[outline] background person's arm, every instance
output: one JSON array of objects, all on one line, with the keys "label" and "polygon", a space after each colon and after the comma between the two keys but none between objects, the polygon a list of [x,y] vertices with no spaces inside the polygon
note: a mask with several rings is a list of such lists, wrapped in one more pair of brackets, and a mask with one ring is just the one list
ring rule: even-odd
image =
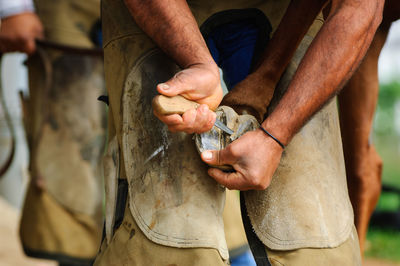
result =
[{"label": "background person's arm", "polygon": [[188,133],[208,131],[212,126],[215,120],[215,114],[208,109],[216,109],[220,103],[222,98],[222,89],[220,83],[220,78],[218,68],[211,56],[197,24],[185,0],[125,0],[125,3],[136,22],[151,39],[183,69],[183,70],[168,81],[157,86],[157,90],[162,94],[169,96],[181,95],[188,99],[193,100],[202,104],[197,110],[193,109],[185,113],[181,116],[176,114],[165,116],[155,113],[158,118],[167,125],[171,131],[184,131]]},{"label": "background person's arm", "polygon": [[[341,88],[355,70],[368,49],[375,32],[381,21],[384,2],[383,0],[333,0],[329,16],[306,53],[295,74],[285,94],[275,109],[262,125],[283,143],[287,144],[302,126]],[[214,168],[209,169],[209,174],[221,184],[231,189],[247,190],[252,189],[262,190],[269,186],[273,174],[278,166],[283,149],[273,140],[260,130],[247,133],[232,143],[224,150],[203,152],[202,157],[204,161],[210,164],[231,164],[237,172],[231,173],[226,173]]]}]

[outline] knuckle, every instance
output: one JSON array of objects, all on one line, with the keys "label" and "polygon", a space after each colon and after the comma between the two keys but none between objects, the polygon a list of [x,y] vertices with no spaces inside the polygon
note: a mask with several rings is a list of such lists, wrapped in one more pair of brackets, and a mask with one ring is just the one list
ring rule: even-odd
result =
[{"label": "knuckle", "polygon": [[189,134],[196,132],[198,132],[198,128],[194,125],[193,124],[189,124],[185,126],[184,131]]},{"label": "knuckle", "polygon": [[192,133],[196,132],[196,130],[191,128],[188,128],[183,131],[188,134],[194,134]]},{"label": "knuckle", "polygon": [[176,132],[178,131],[185,132],[189,131],[191,129],[189,128],[185,125],[186,126],[182,126],[176,129],[178,130]]},{"label": "knuckle", "polygon": [[178,131],[178,128],[175,126],[168,126],[168,130],[171,132],[173,132],[173,133]]},{"label": "knuckle", "polygon": [[194,123],[195,124],[197,116],[195,115],[197,114],[191,111],[187,111],[183,116],[183,122],[184,122],[186,127],[193,127]]},{"label": "knuckle", "polygon": [[233,152],[233,145],[228,145],[227,147],[226,145],[225,151],[231,154],[233,154],[234,150]]},{"label": "knuckle", "polygon": [[236,189],[233,185],[229,184],[225,184],[227,185],[223,185],[229,190],[235,190]]},{"label": "knuckle", "polygon": [[200,134],[204,133],[208,131],[206,128],[197,128],[197,129],[193,131],[193,133],[196,132],[194,133]]},{"label": "knuckle", "polygon": [[212,125],[211,124],[211,128],[210,125],[207,123],[201,123],[203,124],[199,124],[197,127],[196,125],[196,132],[199,133],[203,133],[209,131],[211,129]]},{"label": "knuckle", "polygon": [[205,128],[204,132],[201,133],[207,132],[211,130],[213,126],[213,124],[207,124]]},{"label": "knuckle", "polygon": [[253,188],[253,189],[258,190],[264,190],[269,186],[270,182],[271,181],[267,178],[264,178],[265,176],[259,173],[255,173],[253,174],[252,174],[250,179],[250,183]]},{"label": "knuckle", "polygon": [[269,179],[265,179],[259,178],[256,187],[255,185],[255,190],[265,190],[270,184],[270,183]]},{"label": "knuckle", "polygon": [[252,187],[256,188],[260,186],[260,180],[258,178],[254,177],[252,177],[249,182]]},{"label": "knuckle", "polygon": [[211,130],[215,122],[215,120],[213,119],[209,119],[206,124],[205,126],[207,127],[207,131]]},{"label": "knuckle", "polygon": [[237,149],[235,145],[228,145],[227,148],[230,154],[234,157],[239,157],[240,151],[240,149]]},{"label": "knuckle", "polygon": [[184,72],[180,71],[181,72],[176,73],[173,77],[174,80],[179,83],[184,84],[186,80],[186,76]]},{"label": "knuckle", "polygon": [[268,184],[266,183],[261,183],[254,189],[257,190],[265,190],[268,186]]}]

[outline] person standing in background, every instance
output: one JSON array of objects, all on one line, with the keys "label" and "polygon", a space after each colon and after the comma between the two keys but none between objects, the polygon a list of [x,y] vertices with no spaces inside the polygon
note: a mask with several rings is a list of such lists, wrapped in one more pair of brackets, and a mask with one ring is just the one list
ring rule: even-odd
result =
[{"label": "person standing in background", "polygon": [[105,106],[96,100],[104,91],[102,54],[94,55],[85,53],[98,46],[92,37],[99,24],[99,1],[93,0],[89,1],[67,0],[60,1],[40,0],[33,2],[25,0],[1,0],[0,5],[0,13],[2,20],[0,31],[0,49],[1,53],[17,51],[30,55],[27,61],[30,94],[28,99],[23,99],[24,124],[30,153],[30,160],[29,164],[30,180],[23,208],[20,229],[21,242],[25,253],[29,256],[56,260],[62,265],[90,265],[98,250],[102,229],[102,184],[100,164],[105,138]]}]

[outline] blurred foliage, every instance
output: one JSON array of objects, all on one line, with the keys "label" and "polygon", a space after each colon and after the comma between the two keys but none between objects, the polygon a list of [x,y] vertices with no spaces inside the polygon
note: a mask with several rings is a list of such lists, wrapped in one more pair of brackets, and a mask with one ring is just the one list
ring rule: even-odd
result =
[{"label": "blurred foliage", "polygon": [[377,229],[369,230],[367,237],[368,240],[367,247],[365,254],[368,257],[372,257],[386,259],[394,261],[400,261],[400,232],[396,231]]},{"label": "blurred foliage", "polygon": [[387,136],[385,137],[378,137],[374,138],[375,145],[378,152],[383,161],[383,171],[382,182],[388,185],[399,187],[400,189],[400,136]]},{"label": "blurred foliage", "polygon": [[381,84],[379,94],[378,105],[374,122],[373,141],[384,163],[383,170],[383,182],[387,184],[394,185],[400,188],[400,127],[399,123],[400,119],[400,82],[395,81],[385,84]]},{"label": "blurred foliage", "polygon": [[380,107],[391,106],[397,101],[395,100],[400,100],[400,82],[398,81],[392,81],[391,83],[381,84],[380,83],[379,99],[379,103]]},{"label": "blurred foliage", "polygon": [[400,196],[393,193],[382,193],[376,208],[382,211],[399,211],[400,209]]},{"label": "blurred foliage", "polygon": [[374,134],[379,137],[395,136],[396,132],[395,125],[395,107],[400,101],[400,82],[395,81],[387,84],[381,84],[379,94],[378,105],[374,122]]}]

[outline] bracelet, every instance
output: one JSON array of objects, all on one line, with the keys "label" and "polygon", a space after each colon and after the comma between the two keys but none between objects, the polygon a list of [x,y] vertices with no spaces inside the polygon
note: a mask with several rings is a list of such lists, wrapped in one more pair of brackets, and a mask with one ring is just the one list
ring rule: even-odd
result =
[{"label": "bracelet", "polygon": [[283,150],[285,147],[285,145],[284,145],[276,138],[265,129],[260,125],[260,126],[259,128],[266,134],[278,143],[282,148]]}]

